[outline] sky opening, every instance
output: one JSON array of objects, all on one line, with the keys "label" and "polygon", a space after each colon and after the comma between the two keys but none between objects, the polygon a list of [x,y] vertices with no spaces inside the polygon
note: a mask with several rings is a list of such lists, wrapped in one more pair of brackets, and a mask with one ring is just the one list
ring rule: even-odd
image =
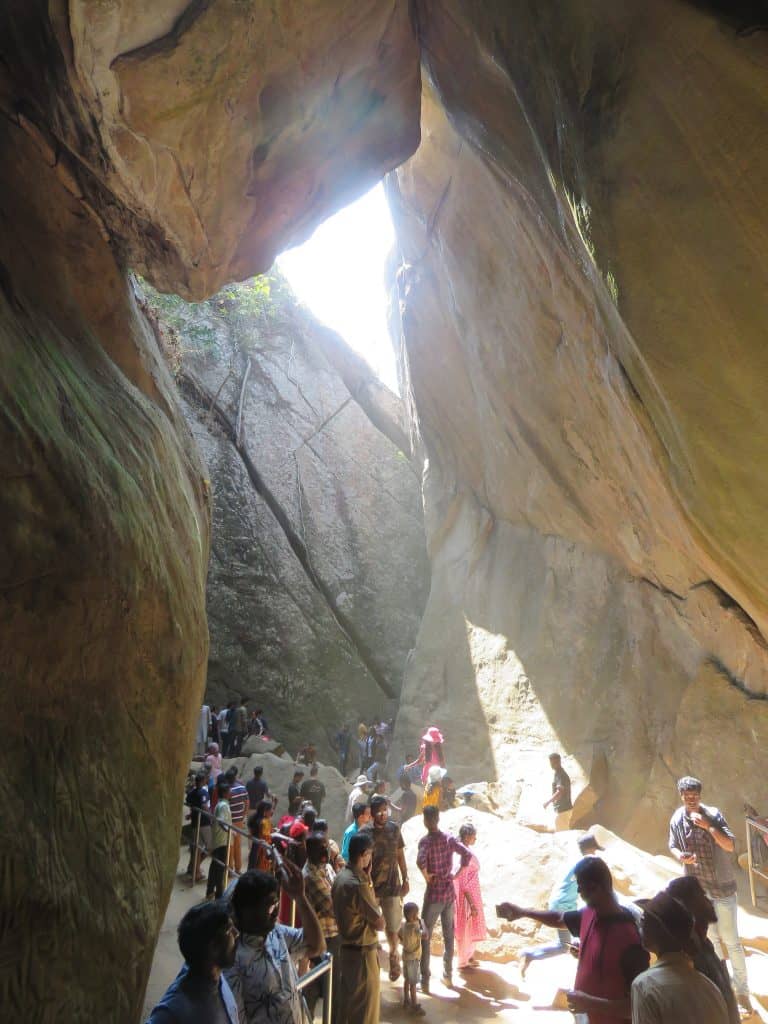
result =
[{"label": "sky opening", "polygon": [[394,230],[382,183],[325,221],[305,243],[280,255],[277,264],[290,283],[294,292],[319,320],[337,331],[353,349],[363,355],[379,378],[394,391],[398,390],[395,358],[387,326],[387,290],[385,280],[386,259],[395,239]]}]

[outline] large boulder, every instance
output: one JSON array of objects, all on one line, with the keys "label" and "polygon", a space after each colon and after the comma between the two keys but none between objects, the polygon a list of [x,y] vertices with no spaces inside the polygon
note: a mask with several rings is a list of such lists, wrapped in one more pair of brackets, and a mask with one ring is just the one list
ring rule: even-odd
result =
[{"label": "large boulder", "polygon": [[242,695],[263,708],[273,734],[292,738],[296,748],[311,740],[328,761],[333,737],[342,724],[394,713],[408,654],[414,645],[429,586],[418,467],[411,461],[402,400],[378,382],[369,367],[341,338],[302,309],[277,271],[267,277],[229,289],[205,303],[190,304],[148,291],[150,314],[172,358],[183,352],[175,366],[190,427],[207,464],[213,499],[213,547],[207,589],[211,637],[207,697],[217,707]]},{"label": "large boulder", "polygon": [[429,88],[422,104],[422,146],[388,181],[402,259],[396,271],[396,315],[414,429],[426,451],[425,518],[433,581],[417,647],[408,667],[398,722],[398,741],[412,752],[422,726],[435,719],[451,742],[450,766],[459,783],[483,776],[508,788],[508,804],[539,781],[550,749],[572,755],[586,781],[600,757],[609,769],[582,812],[624,831],[651,848],[663,848],[678,775],[694,773],[736,826],[744,799],[758,802],[762,759],[768,736],[768,595],[761,527],[768,507],[768,405],[765,400],[768,359],[758,292],[768,270],[768,209],[762,199],[768,155],[763,139],[745,147],[741,141],[760,125],[767,78],[759,22],[719,5],[653,1],[622,6],[425,0],[418,6]]}]

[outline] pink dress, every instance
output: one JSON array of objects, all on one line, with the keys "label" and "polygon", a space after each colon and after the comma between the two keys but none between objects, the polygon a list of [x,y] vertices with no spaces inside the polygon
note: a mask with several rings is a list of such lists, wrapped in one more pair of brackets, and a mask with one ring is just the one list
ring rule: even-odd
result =
[{"label": "pink dress", "polygon": [[[479,872],[480,866],[477,857],[473,854],[468,865],[453,879],[456,897],[455,920],[455,931],[459,968],[465,967],[473,955],[476,943],[488,937],[479,880]],[[473,918],[470,913],[470,906],[467,897],[468,895],[477,913]]]}]

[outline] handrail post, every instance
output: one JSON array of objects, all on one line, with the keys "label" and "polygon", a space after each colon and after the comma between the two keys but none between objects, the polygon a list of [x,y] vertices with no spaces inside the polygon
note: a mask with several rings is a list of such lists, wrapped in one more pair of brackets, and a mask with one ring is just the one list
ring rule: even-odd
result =
[{"label": "handrail post", "polygon": [[200,839],[201,817],[200,809],[198,809],[194,840],[192,863],[192,886],[194,887],[197,878],[200,861]]},{"label": "handrail post", "polygon": [[225,858],[223,886],[224,890],[227,889],[229,882],[229,858],[232,834],[230,829],[227,825],[227,844]]},{"label": "handrail post", "polygon": [[322,1020],[323,1024],[331,1024],[331,1011],[333,995],[333,954],[329,954],[330,960],[330,967],[326,974],[324,981],[325,981],[323,992],[323,1011]]},{"label": "handrail post", "polygon": [[746,817],[746,831],[747,847],[748,869],[751,897],[753,907],[756,907],[756,895],[753,871],[753,862],[751,840],[751,820]]}]

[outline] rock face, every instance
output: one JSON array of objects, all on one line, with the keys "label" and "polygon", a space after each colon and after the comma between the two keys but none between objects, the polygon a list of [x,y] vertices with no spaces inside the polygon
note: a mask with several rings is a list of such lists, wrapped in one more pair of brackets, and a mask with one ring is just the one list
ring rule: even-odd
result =
[{"label": "rock face", "polygon": [[534,783],[546,794],[546,754],[552,746],[571,753],[585,775],[597,754],[611,772],[595,815],[653,850],[665,846],[667,817],[677,802],[673,779],[688,771],[705,779],[706,796],[739,825],[742,801],[755,795],[768,736],[765,553],[760,526],[766,509],[766,352],[754,289],[768,266],[768,213],[761,199],[768,158],[764,143],[741,145],[759,122],[768,73],[761,57],[766,37],[717,14],[722,5],[652,3],[623,6],[420,2],[419,22],[430,87],[422,106],[422,147],[389,181],[403,259],[397,273],[404,387],[428,461],[424,501],[433,585],[398,719],[399,740],[410,750],[423,723],[435,720],[446,732],[450,766],[460,781],[495,775],[513,793]]},{"label": "rock face", "polygon": [[352,724],[395,709],[408,653],[413,646],[427,595],[429,577],[421,512],[421,480],[404,449],[408,442],[401,403],[338,336],[301,309],[278,274],[226,291],[209,302],[193,305],[156,296],[167,329],[175,324],[183,354],[179,374],[187,419],[207,465],[213,498],[212,551],[207,590],[211,642],[207,695],[218,707],[241,694],[265,711],[272,734],[292,737],[295,747],[308,740],[330,756],[329,741],[344,721]]},{"label": "rock face", "polygon": [[324,215],[354,196],[413,151],[418,141],[419,60],[407,2],[326,2],[309,5],[184,2],[103,4],[12,0],[0,9],[0,130],[3,144],[0,249],[0,617],[4,708],[3,771],[2,910],[14,933],[0,982],[0,1003],[19,1020],[136,1022],[176,857],[176,806],[190,749],[185,749],[202,696],[208,645],[204,600],[209,518],[207,483],[153,340],[135,306],[127,275],[129,265],[167,289],[201,297],[226,280],[266,270],[281,245],[303,238]]},{"label": "rock face", "polygon": [[0,992],[3,1014],[35,1021],[136,1020],[159,922],[178,856],[177,831],[157,827],[174,821],[189,750],[177,738],[190,734],[204,684],[208,644],[204,605],[210,512],[204,472],[174,398],[174,386],[110,248],[19,127],[2,118],[3,150],[15,156],[0,171],[0,359],[0,651],[3,700],[2,915],[9,927]]}]

